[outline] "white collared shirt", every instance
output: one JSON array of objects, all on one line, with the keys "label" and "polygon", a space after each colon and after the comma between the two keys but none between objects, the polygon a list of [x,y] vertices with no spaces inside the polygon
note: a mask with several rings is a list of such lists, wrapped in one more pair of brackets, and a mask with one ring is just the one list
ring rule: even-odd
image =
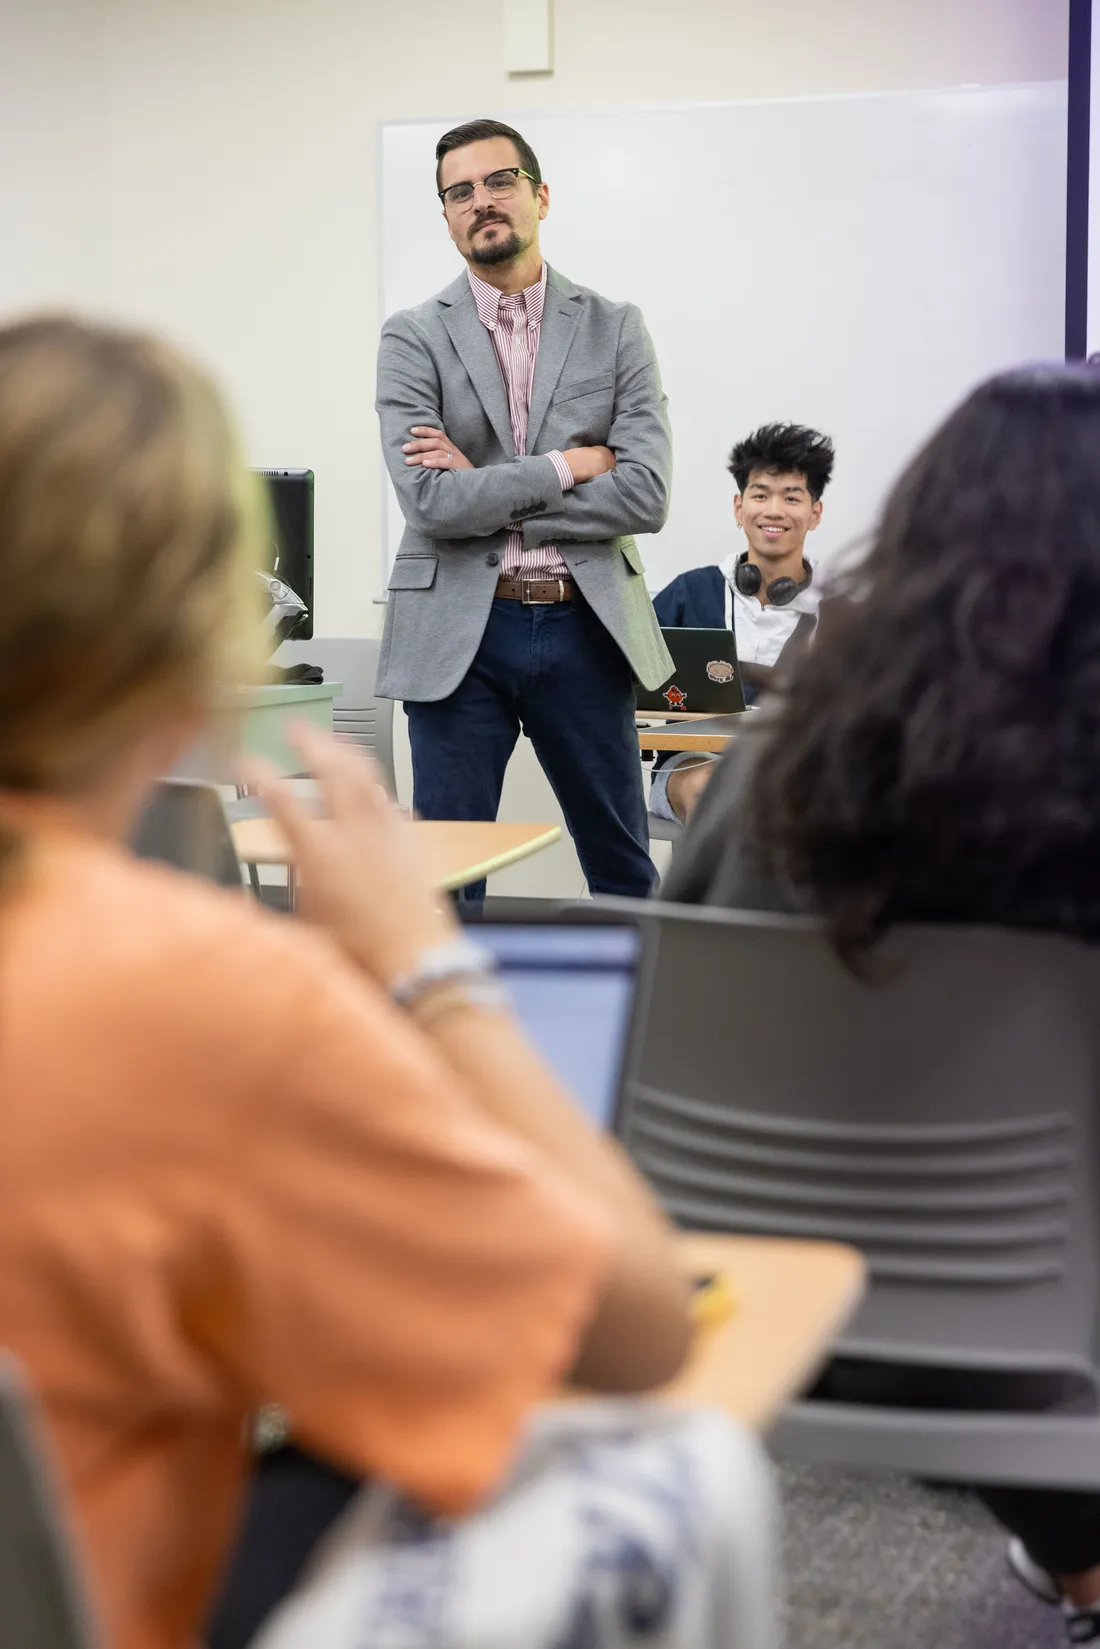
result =
[{"label": "white collared shirt", "polygon": [[741,662],[773,666],[804,614],[816,614],[821,598],[820,588],[813,581],[785,606],[761,603],[757,596],[745,596],[735,587],[734,574],[739,556],[736,551],[719,564],[726,584],[725,599],[726,627],[734,630],[738,658]]}]

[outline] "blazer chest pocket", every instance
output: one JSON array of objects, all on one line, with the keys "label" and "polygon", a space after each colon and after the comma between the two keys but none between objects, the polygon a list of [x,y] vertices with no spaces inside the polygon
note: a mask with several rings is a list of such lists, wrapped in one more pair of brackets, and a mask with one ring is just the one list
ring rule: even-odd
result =
[{"label": "blazer chest pocket", "polygon": [[435,579],[438,562],[437,556],[408,556],[397,558],[394,563],[387,587],[392,590],[422,590],[431,588]]},{"label": "blazer chest pocket", "polygon": [[614,371],[610,371],[560,385],[553,397],[551,404],[556,406],[602,391],[611,389],[614,384]]}]

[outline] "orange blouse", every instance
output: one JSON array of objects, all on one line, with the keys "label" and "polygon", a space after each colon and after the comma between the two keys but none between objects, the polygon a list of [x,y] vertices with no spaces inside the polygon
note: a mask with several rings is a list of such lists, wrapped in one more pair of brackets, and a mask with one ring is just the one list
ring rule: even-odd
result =
[{"label": "orange blouse", "polygon": [[233,1537],[245,1470],[245,1416],[266,1399],[284,1405],[304,1445],[350,1472],[385,1476],[439,1510],[462,1511],[502,1474],[525,1411],[569,1367],[609,1259],[605,1218],[546,1161],[490,1120],[421,1034],[319,934],[69,831],[42,833],[24,875],[0,907],[0,1344],[17,1354],[29,1376],[72,1499],[92,1589],[112,1649],[184,1649],[194,1642]]}]

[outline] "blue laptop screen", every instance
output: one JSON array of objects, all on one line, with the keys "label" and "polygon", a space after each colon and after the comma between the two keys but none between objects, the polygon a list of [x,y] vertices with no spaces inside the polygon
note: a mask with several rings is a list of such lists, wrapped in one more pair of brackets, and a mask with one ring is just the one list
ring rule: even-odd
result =
[{"label": "blue laptop screen", "polygon": [[640,931],[629,926],[506,924],[486,920],[469,929],[470,936],[493,954],[526,1032],[565,1087],[571,1091],[586,1114],[600,1127],[611,1127],[614,1117],[634,998],[641,943]]}]

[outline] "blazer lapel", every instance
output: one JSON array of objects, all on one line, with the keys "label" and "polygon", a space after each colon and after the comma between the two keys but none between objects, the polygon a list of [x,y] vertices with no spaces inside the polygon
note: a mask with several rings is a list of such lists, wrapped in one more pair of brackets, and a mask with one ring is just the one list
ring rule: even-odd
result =
[{"label": "blazer lapel", "polygon": [[515,456],[515,451],[504,383],[489,333],[478,316],[476,305],[467,277],[465,273],[440,295],[443,320],[462,364],[468,374],[505,454]]},{"label": "blazer lapel", "polygon": [[551,269],[548,273],[547,284],[528,420],[527,453],[533,452],[552,397],[573,341],[582,303],[582,294],[578,289]]}]

